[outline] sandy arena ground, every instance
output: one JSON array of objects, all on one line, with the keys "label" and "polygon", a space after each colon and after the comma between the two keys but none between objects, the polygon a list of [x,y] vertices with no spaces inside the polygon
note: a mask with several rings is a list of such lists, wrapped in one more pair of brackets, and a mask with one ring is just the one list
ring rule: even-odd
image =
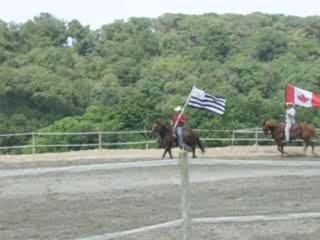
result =
[{"label": "sandy arena ground", "polygon": [[[16,156],[0,155],[0,240],[51,239],[70,239],[101,240],[105,234],[148,226],[175,220],[180,218],[180,178],[178,165],[169,160],[159,160],[163,150],[113,150],[73,152],[69,153]],[[191,197],[191,214],[192,218],[288,214],[297,213],[302,214],[317,213],[318,217],[278,220],[229,223],[194,223],[192,229],[193,239],[200,240],[210,239],[221,240],[251,240],[255,239],[268,240],[274,239],[313,240],[320,240],[320,159],[310,154],[303,155],[301,146],[288,148],[289,156],[281,158],[274,147],[260,147],[230,147],[209,149],[190,165]],[[167,229],[156,230],[118,238],[124,240],[145,240],[150,239],[165,240],[182,239],[179,226]],[[133,162],[136,167],[128,167]],[[178,156],[178,149],[173,154]]]}]

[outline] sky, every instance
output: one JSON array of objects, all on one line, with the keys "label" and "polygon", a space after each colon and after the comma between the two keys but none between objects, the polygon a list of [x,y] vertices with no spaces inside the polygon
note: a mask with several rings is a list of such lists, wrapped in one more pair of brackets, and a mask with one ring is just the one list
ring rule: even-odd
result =
[{"label": "sky", "polygon": [[199,14],[210,13],[215,13],[222,14],[226,13],[247,14],[254,12],[259,12],[273,14],[293,15],[302,17],[309,16],[320,15],[320,0],[305,0],[301,1],[295,0],[111,0],[49,0],[0,0],[0,19],[9,22],[22,23],[38,15],[42,12],[47,12],[62,20],[69,21],[76,19],[84,25],[90,25],[91,29],[96,29],[105,24],[111,23],[116,20],[125,20],[131,17],[146,17],[155,18],[167,13]]}]

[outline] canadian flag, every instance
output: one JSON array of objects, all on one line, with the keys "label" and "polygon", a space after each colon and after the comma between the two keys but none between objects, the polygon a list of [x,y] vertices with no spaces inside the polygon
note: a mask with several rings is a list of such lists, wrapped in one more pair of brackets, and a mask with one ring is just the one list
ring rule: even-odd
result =
[{"label": "canadian flag", "polygon": [[286,90],[286,102],[288,103],[292,103],[296,105],[307,107],[315,107],[320,108],[320,94],[316,93],[314,93],[298,88],[292,85],[287,85]]}]

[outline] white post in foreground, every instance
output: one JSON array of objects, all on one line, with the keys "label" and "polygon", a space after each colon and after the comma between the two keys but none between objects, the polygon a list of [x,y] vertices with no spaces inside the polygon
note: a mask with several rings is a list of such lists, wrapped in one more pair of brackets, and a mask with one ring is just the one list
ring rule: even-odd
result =
[{"label": "white post in foreground", "polygon": [[179,154],[179,162],[181,179],[182,205],[183,232],[183,240],[190,240],[192,239],[191,234],[192,236],[190,213],[190,199],[189,178],[189,167],[187,153],[188,152],[182,151]]}]

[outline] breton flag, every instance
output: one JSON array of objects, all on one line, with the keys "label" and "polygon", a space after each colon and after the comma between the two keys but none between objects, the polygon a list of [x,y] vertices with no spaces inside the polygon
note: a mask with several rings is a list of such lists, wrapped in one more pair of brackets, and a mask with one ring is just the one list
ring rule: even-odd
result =
[{"label": "breton flag", "polygon": [[212,95],[205,92],[193,86],[190,96],[189,100],[187,104],[189,106],[201,109],[204,109],[215,113],[222,114],[225,112],[225,108],[226,100],[224,97]]},{"label": "breton flag", "polygon": [[318,93],[313,93],[296,87],[292,85],[287,85],[286,90],[286,102],[289,103],[293,103],[293,104],[305,107],[315,107],[320,108],[320,94]]}]

